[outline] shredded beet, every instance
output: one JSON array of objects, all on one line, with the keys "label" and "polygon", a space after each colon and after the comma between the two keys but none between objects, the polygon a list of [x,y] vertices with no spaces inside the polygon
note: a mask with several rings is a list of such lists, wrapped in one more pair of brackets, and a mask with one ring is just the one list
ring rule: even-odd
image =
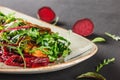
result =
[{"label": "shredded beet", "polygon": [[[7,57],[9,58],[5,60],[4,63],[7,65],[16,66],[20,66],[20,57],[17,55],[13,55],[9,57]],[[22,60],[22,59],[21,58],[21,60]]]},{"label": "shredded beet", "polygon": [[94,28],[94,24],[93,23],[90,19],[86,18],[84,19],[78,20],[73,26],[72,31],[80,35],[84,36],[88,36],[92,34]]},{"label": "shredded beet", "polygon": [[42,20],[47,22],[50,23],[55,19],[56,15],[54,11],[49,7],[43,7],[39,9],[38,12],[38,17]]},{"label": "shredded beet", "polygon": [[[23,60],[21,56],[17,54],[8,52],[6,47],[3,47],[3,51],[4,49],[3,53],[1,50],[0,53],[0,62],[4,62],[6,65],[13,66],[18,66],[23,67],[24,65],[24,64]],[[43,66],[47,66],[49,63],[49,58],[47,57],[35,57],[29,54],[25,54],[24,57],[26,63],[26,67],[33,68]]]}]

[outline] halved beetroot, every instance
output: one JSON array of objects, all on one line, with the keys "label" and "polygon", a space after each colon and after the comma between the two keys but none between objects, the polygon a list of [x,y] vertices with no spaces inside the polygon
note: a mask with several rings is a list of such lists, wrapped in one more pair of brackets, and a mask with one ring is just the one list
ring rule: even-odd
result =
[{"label": "halved beetroot", "polygon": [[90,19],[86,18],[79,20],[73,25],[72,30],[74,32],[80,35],[84,36],[88,36],[92,34],[94,29],[94,25],[92,21]]},{"label": "halved beetroot", "polygon": [[56,15],[54,11],[49,7],[46,6],[41,8],[38,10],[38,15],[39,19],[43,20],[44,21],[49,23],[53,22],[56,17]]}]

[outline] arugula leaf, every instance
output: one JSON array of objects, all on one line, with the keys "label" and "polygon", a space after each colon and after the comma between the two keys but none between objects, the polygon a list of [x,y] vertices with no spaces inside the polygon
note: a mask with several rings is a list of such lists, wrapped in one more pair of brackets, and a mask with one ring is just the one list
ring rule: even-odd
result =
[{"label": "arugula leaf", "polygon": [[39,36],[39,29],[35,28],[31,28],[27,30],[27,35],[31,37],[35,38]]},{"label": "arugula leaf", "polygon": [[2,35],[0,37],[2,41],[4,41],[9,42],[9,38],[11,38],[6,35],[8,35],[7,32],[3,32],[5,33],[0,33]]},{"label": "arugula leaf", "polygon": [[102,68],[106,65],[107,65],[115,61],[115,58],[110,58],[112,59],[104,59],[103,62],[98,65],[96,69],[96,72],[99,72],[101,69]]},{"label": "arugula leaf", "polygon": [[52,55],[48,55],[48,56],[50,60],[50,62],[52,62],[56,60],[58,58]]},{"label": "arugula leaf", "polygon": [[8,17],[8,19],[6,19],[6,23],[11,23],[9,22],[15,21],[15,18],[13,17]]},{"label": "arugula leaf", "polygon": [[57,34],[59,33],[54,33],[48,34],[50,33],[47,33],[43,34],[37,38],[36,42],[38,42],[36,43],[42,46],[46,46],[49,47],[48,53],[44,52],[47,54],[50,52],[51,54],[51,51],[54,53],[49,55],[50,61],[56,60],[59,56],[60,55],[65,57],[66,56],[70,53],[70,49],[68,47],[70,44],[71,43],[62,37]]},{"label": "arugula leaf", "polygon": [[26,68],[26,63],[24,57],[24,56],[21,49],[19,48],[21,47],[18,47],[16,48],[18,52],[22,58],[24,63],[24,68]]},{"label": "arugula leaf", "polygon": [[0,17],[3,17],[5,21],[5,23],[8,23],[14,21],[16,18],[14,16],[15,13],[11,13],[7,15],[6,15],[1,12],[0,13]]},{"label": "arugula leaf", "polygon": [[62,57],[67,57],[65,56],[69,55],[70,51],[71,50],[67,49],[63,51]]},{"label": "arugula leaf", "polygon": [[8,18],[14,17],[15,18],[14,14],[15,16],[15,12],[11,12],[13,13],[9,13],[8,15],[4,15]]}]

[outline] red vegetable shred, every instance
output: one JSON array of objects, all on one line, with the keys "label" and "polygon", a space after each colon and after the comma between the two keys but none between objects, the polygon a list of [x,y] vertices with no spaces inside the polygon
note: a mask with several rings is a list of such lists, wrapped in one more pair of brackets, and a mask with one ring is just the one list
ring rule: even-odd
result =
[{"label": "red vegetable shred", "polygon": [[[8,52],[6,47],[4,47],[4,52],[2,52],[4,53],[0,52],[0,62],[4,62],[6,65],[15,66],[19,66],[23,67],[24,65],[23,60],[21,56],[13,53]],[[32,68],[43,66],[47,66],[49,63],[49,58],[47,57],[41,57],[43,58],[39,57],[35,57],[31,55],[27,54],[24,54],[24,58],[26,63],[26,67],[31,67],[29,68],[33,67]]]}]

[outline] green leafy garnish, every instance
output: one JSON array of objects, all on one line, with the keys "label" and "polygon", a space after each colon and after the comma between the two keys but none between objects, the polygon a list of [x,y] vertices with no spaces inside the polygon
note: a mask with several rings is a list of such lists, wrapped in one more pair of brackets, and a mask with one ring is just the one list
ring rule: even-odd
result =
[{"label": "green leafy garnish", "polygon": [[[25,61],[24,54],[26,53],[33,56],[32,54],[36,52],[36,50],[38,50],[40,51],[36,53],[38,54],[39,52],[39,55],[42,54],[48,55],[45,57],[49,58],[50,63],[51,62],[54,62],[56,60],[60,57],[66,57],[71,51],[69,47],[70,43],[68,40],[61,36],[57,33],[52,32],[49,28],[45,28],[37,25],[35,24],[30,23],[20,18],[16,18],[13,13],[6,15],[1,12],[0,13],[0,31],[1,29],[0,36],[0,46],[6,46],[8,50],[12,50],[16,53],[14,54],[18,53],[22,58],[24,62],[24,67],[26,67],[26,63]],[[55,23],[52,25],[55,25],[58,21],[59,18],[57,16]],[[39,56],[34,56],[37,57]],[[35,46],[35,50],[34,48]],[[40,52],[41,50],[41,54]]]},{"label": "green leafy garnish", "polygon": [[120,39],[120,37],[109,33],[107,32],[105,32],[106,35],[117,41],[119,41]]},{"label": "green leafy garnish", "polygon": [[115,61],[115,58],[110,58],[112,59],[104,59],[102,64],[101,62],[98,66],[97,65],[96,72],[89,72],[82,74],[77,77],[77,79],[82,80],[86,79],[99,80],[106,80],[105,77],[104,77],[100,74],[98,73],[104,66],[109,64]]},{"label": "green leafy garnish", "polygon": [[110,58],[112,59],[104,59],[103,62],[98,65],[96,69],[96,72],[99,72],[101,69],[102,68],[106,65],[107,65],[115,61],[115,58]]},{"label": "green leafy garnish", "polygon": [[[68,41],[64,38],[58,35],[60,34],[56,33],[47,33],[49,32],[44,33],[40,34],[42,33],[39,33],[39,29],[37,28],[32,28],[24,30],[19,30],[11,32],[9,32],[2,34],[1,38],[5,41],[11,43],[15,43],[19,41],[20,37],[25,36],[29,36],[31,41],[32,38],[32,42],[35,42],[33,43],[40,46],[36,49],[42,50],[41,51],[43,52],[48,55],[48,56],[50,60],[51,61],[55,61],[59,56],[60,55],[65,57],[66,56],[71,52],[69,48],[70,42]],[[43,50],[46,49],[47,49],[47,51]],[[27,44],[23,44],[23,46],[25,45]],[[41,48],[44,47],[44,49]],[[10,41],[9,39],[10,36]]]},{"label": "green leafy garnish", "polygon": [[94,72],[88,72],[83,74],[82,74],[77,77],[77,79],[81,79],[82,80],[87,78],[97,80],[106,80],[105,77],[104,78],[101,74]]},{"label": "green leafy garnish", "polygon": [[101,37],[97,37],[95,38],[91,41],[95,43],[99,42],[103,42],[107,41],[103,38]]}]

